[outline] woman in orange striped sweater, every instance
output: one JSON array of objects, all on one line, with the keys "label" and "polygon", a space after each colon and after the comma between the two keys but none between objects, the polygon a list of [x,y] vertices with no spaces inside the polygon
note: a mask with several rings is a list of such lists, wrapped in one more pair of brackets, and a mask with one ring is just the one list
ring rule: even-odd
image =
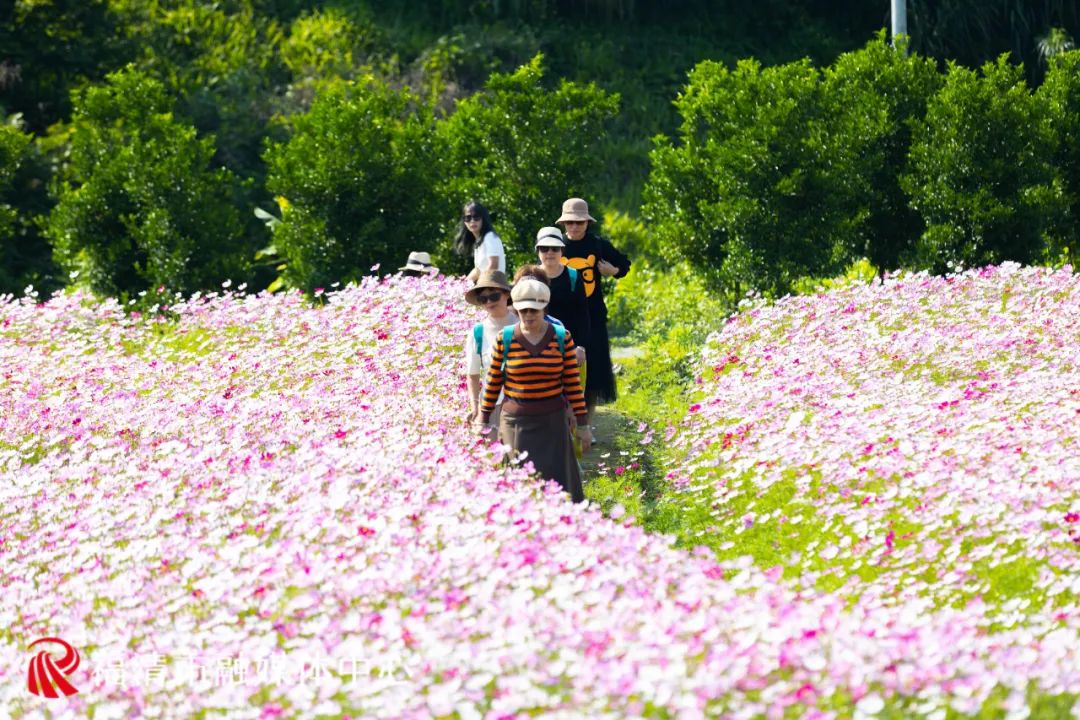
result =
[{"label": "woman in orange striped sweater", "polygon": [[586,410],[573,339],[570,333],[545,321],[542,314],[550,299],[550,289],[536,279],[524,278],[512,288],[511,299],[520,319],[519,324],[507,328],[497,337],[482,400],[479,423],[485,432],[501,389],[505,395],[499,426],[499,440],[519,452],[524,452],[542,477],[556,480],[576,503],[584,500],[580,470],[575,457],[564,410],[567,402],[578,419],[577,432],[584,450],[588,450],[592,441],[591,431],[585,420]]}]

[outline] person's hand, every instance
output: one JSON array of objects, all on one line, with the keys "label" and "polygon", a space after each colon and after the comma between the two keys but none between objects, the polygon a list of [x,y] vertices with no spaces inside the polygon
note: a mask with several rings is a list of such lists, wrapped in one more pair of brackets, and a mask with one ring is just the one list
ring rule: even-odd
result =
[{"label": "person's hand", "polygon": [[481,436],[492,437],[493,427],[490,423],[485,423],[479,419],[473,420],[473,427],[477,434]]},{"label": "person's hand", "polygon": [[466,424],[470,424],[475,422],[479,419],[475,410],[470,409],[467,413],[465,420]]},{"label": "person's hand", "polygon": [[618,268],[610,262],[602,259],[596,265],[597,270],[603,277],[612,277],[618,273]]},{"label": "person's hand", "polygon": [[582,452],[587,452],[591,447],[593,443],[593,436],[590,428],[586,425],[579,425],[576,430],[577,436],[582,448]]}]

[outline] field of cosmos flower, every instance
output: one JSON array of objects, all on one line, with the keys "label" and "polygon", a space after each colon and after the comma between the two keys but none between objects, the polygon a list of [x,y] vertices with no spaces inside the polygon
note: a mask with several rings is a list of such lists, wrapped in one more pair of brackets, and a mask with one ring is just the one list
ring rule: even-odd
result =
[{"label": "field of cosmos flower", "polygon": [[[119,304],[69,292],[42,304],[8,298],[0,308],[0,718],[25,717],[674,718],[1080,717],[1080,274],[1008,265],[940,277],[914,275],[743,308],[704,347],[698,383],[680,424],[654,432],[666,459],[671,498],[702,543],[644,531],[633,517],[610,518],[502,464],[503,448],[475,437],[466,423],[460,346],[477,313],[463,302],[461,279],[376,278],[324,294],[314,306],[298,294],[252,295],[228,291],[176,301],[165,320],[126,313]],[[66,678],[78,692],[50,699],[30,693],[26,677],[40,638],[60,638],[78,650],[80,663]]]}]

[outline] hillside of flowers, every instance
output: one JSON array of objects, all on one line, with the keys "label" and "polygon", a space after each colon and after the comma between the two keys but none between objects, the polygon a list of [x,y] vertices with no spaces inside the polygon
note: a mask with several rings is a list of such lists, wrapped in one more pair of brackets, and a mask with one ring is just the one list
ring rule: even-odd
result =
[{"label": "hillside of flowers", "polygon": [[[890,616],[888,640],[874,627],[860,631],[879,651],[859,672],[886,694],[920,700],[925,704],[895,701],[909,712],[944,705],[959,713],[998,709],[1012,717],[1067,715],[1080,680],[1080,274],[1008,265],[943,277],[909,275],[810,297],[790,297],[734,315],[710,342],[702,363],[701,393],[671,441],[680,462],[669,472],[697,532],[723,559],[745,556],[783,576],[784,585],[805,597],[832,598],[854,617]],[[840,669],[835,643],[829,657],[829,673]]]},{"label": "hillside of flowers", "polygon": [[[631,517],[612,519],[501,463],[505,449],[473,435],[466,422],[460,346],[476,316],[458,279],[372,278],[308,302],[298,295],[222,293],[175,301],[160,320],[77,294],[0,305],[0,717],[656,718],[846,717],[1067,716],[1080,689],[1080,499],[1080,367],[1080,285],[1071,273],[1006,267],[945,278],[912,277],[748,310],[732,319],[709,348],[700,396],[669,440],[680,459],[670,472],[711,549],[681,550],[671,537],[646,534]],[[78,693],[47,699],[27,691],[27,670],[44,637],[61,638],[79,650],[81,663],[67,678]]]}]

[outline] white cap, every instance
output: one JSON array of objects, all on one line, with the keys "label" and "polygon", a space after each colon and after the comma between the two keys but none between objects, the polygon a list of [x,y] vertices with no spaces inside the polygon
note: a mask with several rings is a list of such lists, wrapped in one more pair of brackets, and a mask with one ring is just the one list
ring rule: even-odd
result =
[{"label": "white cap", "polygon": [[550,290],[547,285],[540,281],[532,278],[522,278],[513,287],[511,291],[511,298],[513,305],[516,309],[536,309],[543,310],[548,304],[550,300]]},{"label": "white cap", "polygon": [[563,240],[563,235],[560,229],[552,226],[548,226],[540,229],[537,233],[535,247],[545,246],[550,247],[565,247]]}]

